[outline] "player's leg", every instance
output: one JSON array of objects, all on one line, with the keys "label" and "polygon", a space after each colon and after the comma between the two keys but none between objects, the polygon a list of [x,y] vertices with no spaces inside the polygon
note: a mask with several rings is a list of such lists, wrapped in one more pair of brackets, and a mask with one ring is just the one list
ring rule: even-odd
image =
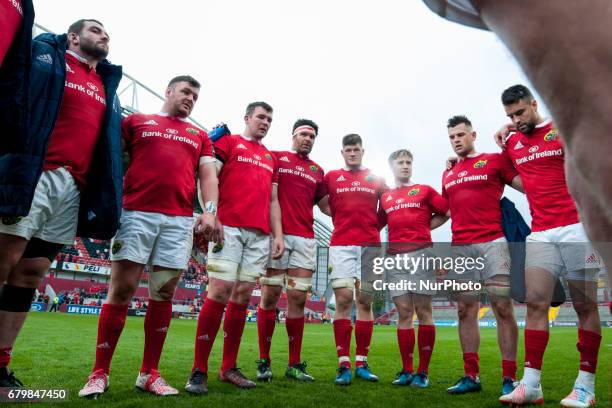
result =
[{"label": "player's leg", "polygon": [[276,322],[276,308],[285,284],[285,275],[287,271],[289,255],[291,251],[290,243],[285,236],[285,251],[280,260],[268,259],[268,267],[265,274],[260,280],[262,294],[258,308],[257,319],[258,338],[260,358],[257,362],[257,381],[270,381],[272,377],[270,353],[271,345]]},{"label": "player's leg", "polygon": [[[285,323],[288,337],[289,356],[288,367],[284,376],[301,381],[310,382],[315,379],[306,372],[306,362],[301,360],[301,352],[304,327],[304,310],[306,303],[308,291],[311,289],[311,284],[314,267],[314,262],[316,255],[316,248],[313,244],[314,251],[309,251],[308,262],[299,262],[298,256],[293,256],[290,262],[290,268],[287,273],[287,298],[288,302],[287,315]],[[301,265],[306,267],[299,267],[296,265]],[[295,252],[296,255],[302,252]]]},{"label": "player's leg", "polygon": [[429,384],[429,366],[435,343],[435,327],[433,319],[432,298],[430,295],[414,293],[413,300],[416,314],[419,322],[418,335],[419,365],[414,379],[410,386],[421,388],[426,388]]},{"label": "player's leg", "polygon": [[409,385],[413,380],[413,374],[414,370],[413,363],[413,357],[415,342],[415,333],[413,321],[414,311],[415,310],[411,293],[404,293],[400,294],[392,293],[394,303],[398,313],[398,321],[396,330],[399,349],[402,362],[402,369],[392,384],[397,385]]},{"label": "player's leg", "polygon": [[148,307],[144,324],[145,338],[142,365],[136,381],[136,387],[159,396],[176,395],[178,390],[170,386],[161,376],[158,368],[159,362],[172,317],[172,302],[181,272],[187,268],[193,240],[193,218],[185,216],[171,216],[160,214],[155,214],[160,218],[161,226],[150,257],[153,267],[149,274],[149,292]]},{"label": "player's leg", "polygon": [[500,402],[518,404],[543,403],[544,399],[540,382],[543,357],[549,340],[548,314],[550,303],[552,299],[557,278],[561,272],[563,264],[558,247],[553,243],[547,242],[549,231],[532,233],[528,238],[525,275],[527,314],[524,334],[525,350],[525,365],[523,377],[513,392],[500,396]]},{"label": "player's leg", "polygon": [[458,332],[463,355],[464,367],[464,376],[453,386],[447,389],[447,392],[451,394],[461,394],[469,392],[476,392],[481,390],[481,386],[479,376],[479,357],[480,333],[478,323],[478,318],[480,306],[479,298],[477,292],[465,292],[453,294],[453,299],[457,302],[458,314]]},{"label": "player's leg", "polygon": [[223,358],[219,376],[221,380],[229,382],[241,388],[253,388],[256,384],[245,377],[237,367],[237,357],[246,320],[246,311],[254,288],[257,282],[265,272],[270,253],[270,243],[269,236],[264,234],[259,231],[250,229],[241,229],[246,239],[242,258],[238,273],[237,281],[232,291],[228,304],[224,321],[224,334]]},{"label": "player's leg", "polygon": [[[612,18],[612,11],[607,0],[580,1],[560,4],[557,0],[542,0],[529,5],[529,18],[525,18],[525,8],[518,3],[489,0],[479,0],[477,5],[485,22],[496,32],[511,50],[544,99],[560,129],[569,154],[566,161],[569,186],[575,198],[586,214],[585,220],[587,232],[593,242],[612,242],[612,186],[606,175],[612,174],[612,147],[608,141],[608,133],[612,125],[612,118],[606,114],[612,107],[612,97],[607,90],[612,86],[612,76],[607,63],[612,54],[609,45],[612,40],[612,32],[609,28],[609,22]],[[600,248],[606,265],[612,264],[612,247]],[[549,27],[541,21],[555,21],[555,27]],[[549,53],[552,44],[561,52]],[[515,29],[519,21],[521,29]]]},{"label": "player's leg", "polygon": [[367,360],[370,348],[374,325],[372,308],[373,294],[374,293],[371,282],[361,282],[360,288],[356,290],[356,305],[357,313],[355,325],[356,353],[356,364],[355,374],[357,378],[361,378],[370,381],[375,382],[380,379],[372,373]]},{"label": "player's leg", "polygon": [[229,300],[237,278],[239,265],[242,258],[244,239],[239,228],[223,226],[225,240],[224,244],[209,243],[207,270],[209,278],[207,290],[207,296],[198,317],[195,345],[194,361],[190,375],[185,389],[192,394],[206,394],[208,390],[208,362],[211,350],[218,333],[226,306]]}]

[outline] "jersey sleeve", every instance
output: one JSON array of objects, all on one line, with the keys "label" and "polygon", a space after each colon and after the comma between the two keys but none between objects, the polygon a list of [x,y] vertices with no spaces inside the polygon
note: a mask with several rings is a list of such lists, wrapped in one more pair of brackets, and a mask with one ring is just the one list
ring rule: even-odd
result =
[{"label": "jersey sleeve", "polygon": [[276,156],[272,155],[273,161],[273,169],[272,180],[272,184],[278,184],[279,180],[279,169],[278,162]]},{"label": "jersey sleeve", "polygon": [[122,120],[121,125],[121,132],[122,138],[125,142],[126,146],[130,144],[132,141],[134,137],[133,126],[133,122],[135,116],[137,116],[133,114],[126,117]]},{"label": "jersey sleeve", "polygon": [[200,165],[206,163],[213,162],[215,157],[215,150],[213,145],[207,134],[204,132],[203,134],[200,155]]},{"label": "jersey sleeve", "polygon": [[441,193],[442,197],[446,199],[447,201],[449,198],[448,193],[445,187],[444,182],[445,177],[447,173],[448,172],[444,171],[442,177],[442,188]]},{"label": "jersey sleeve", "polygon": [[321,180],[317,183],[315,193],[315,204],[317,203],[328,194],[327,186],[325,182],[325,176],[324,172],[321,168],[320,170],[321,174]]},{"label": "jersey sleeve", "polygon": [[233,142],[234,138],[230,136],[226,136],[219,139],[213,144],[214,148],[215,157],[224,164],[226,160],[228,160],[232,150]]},{"label": "jersey sleeve", "polygon": [[514,167],[511,159],[506,150],[498,154],[500,166],[500,171],[502,179],[505,184],[511,184],[513,179],[519,174],[515,167]]},{"label": "jersey sleeve", "polygon": [[377,216],[378,226],[379,231],[387,225],[387,214],[382,204],[384,202],[383,199],[385,196],[386,192],[382,194],[378,204]]},{"label": "jersey sleeve", "polygon": [[449,207],[448,200],[441,195],[433,188],[429,186],[428,203],[433,212],[441,215],[445,215],[448,211]]}]

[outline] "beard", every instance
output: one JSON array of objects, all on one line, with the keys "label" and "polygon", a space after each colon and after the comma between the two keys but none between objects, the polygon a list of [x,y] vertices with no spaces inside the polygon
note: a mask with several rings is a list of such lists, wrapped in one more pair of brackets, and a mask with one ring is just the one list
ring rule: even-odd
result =
[{"label": "beard", "polygon": [[80,46],[81,51],[92,58],[98,60],[102,60],[106,58],[108,54],[108,49],[101,46],[97,46],[96,43],[91,40],[81,37]]},{"label": "beard", "polygon": [[524,134],[528,134],[532,133],[536,126],[535,122],[527,122],[523,124],[517,129],[522,133]]}]

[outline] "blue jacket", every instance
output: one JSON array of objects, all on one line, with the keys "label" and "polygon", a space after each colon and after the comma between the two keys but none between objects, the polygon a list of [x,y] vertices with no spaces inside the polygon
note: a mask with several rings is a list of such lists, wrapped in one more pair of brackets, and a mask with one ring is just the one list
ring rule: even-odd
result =
[{"label": "blue jacket", "polygon": [[[32,41],[31,66],[28,94],[30,101],[29,118],[25,137],[13,141],[6,149],[3,140],[0,145],[0,215],[23,216],[29,212],[36,185],[41,174],[48,143],[59,112],[64,91],[65,79],[65,57],[67,42],[67,35],[40,34]],[[87,180],[87,187],[81,194],[77,234],[82,237],[109,239],[114,235],[118,227],[121,210],[122,178],[123,174],[121,143],[121,108],[116,92],[122,76],[122,68],[103,61],[98,64],[96,69],[104,84],[106,96],[106,110],[100,137],[96,147]]]},{"label": "blue jacket", "polygon": [[526,237],[531,233],[531,231],[512,201],[503,196],[500,203],[502,215],[502,226],[506,239],[508,243],[511,260],[510,282],[511,288],[511,297],[518,302],[525,302],[525,259],[526,255],[525,246]]}]

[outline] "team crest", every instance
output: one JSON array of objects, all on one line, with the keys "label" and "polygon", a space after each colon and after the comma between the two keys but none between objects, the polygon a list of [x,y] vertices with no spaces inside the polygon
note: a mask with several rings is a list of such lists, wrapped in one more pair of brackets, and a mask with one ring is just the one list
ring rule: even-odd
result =
[{"label": "team crest", "polygon": [[20,222],[23,218],[22,216],[3,216],[1,219],[2,224],[7,225],[14,225]]},{"label": "team crest", "polygon": [[309,168],[311,171],[316,172],[318,171],[318,167],[315,165],[310,165]]},{"label": "team crest", "polygon": [[271,154],[267,153],[265,155],[266,159],[271,160],[273,160],[273,158]]},{"label": "team crest", "polygon": [[408,193],[409,196],[414,196],[418,194],[420,190],[419,188],[415,188],[411,189]]},{"label": "team crest", "polygon": [[111,251],[113,255],[117,254],[122,248],[123,246],[123,242],[118,240],[114,241],[112,246]]},{"label": "team crest", "polygon": [[475,168],[481,168],[487,165],[487,160],[479,160],[472,166]]},{"label": "team crest", "polygon": [[557,139],[558,137],[558,133],[556,129],[553,129],[547,133],[544,137],[544,140],[547,141],[553,141]]},{"label": "team crest", "polygon": [[190,127],[186,128],[186,130],[189,134],[190,133],[196,135],[200,133],[197,129]]},{"label": "team crest", "polygon": [[374,175],[370,174],[369,174],[365,177],[365,181],[369,182],[373,182],[376,178]]},{"label": "team crest", "polygon": [[213,253],[217,253],[221,251],[222,250],[224,246],[223,242],[220,242],[215,244],[212,250]]}]

